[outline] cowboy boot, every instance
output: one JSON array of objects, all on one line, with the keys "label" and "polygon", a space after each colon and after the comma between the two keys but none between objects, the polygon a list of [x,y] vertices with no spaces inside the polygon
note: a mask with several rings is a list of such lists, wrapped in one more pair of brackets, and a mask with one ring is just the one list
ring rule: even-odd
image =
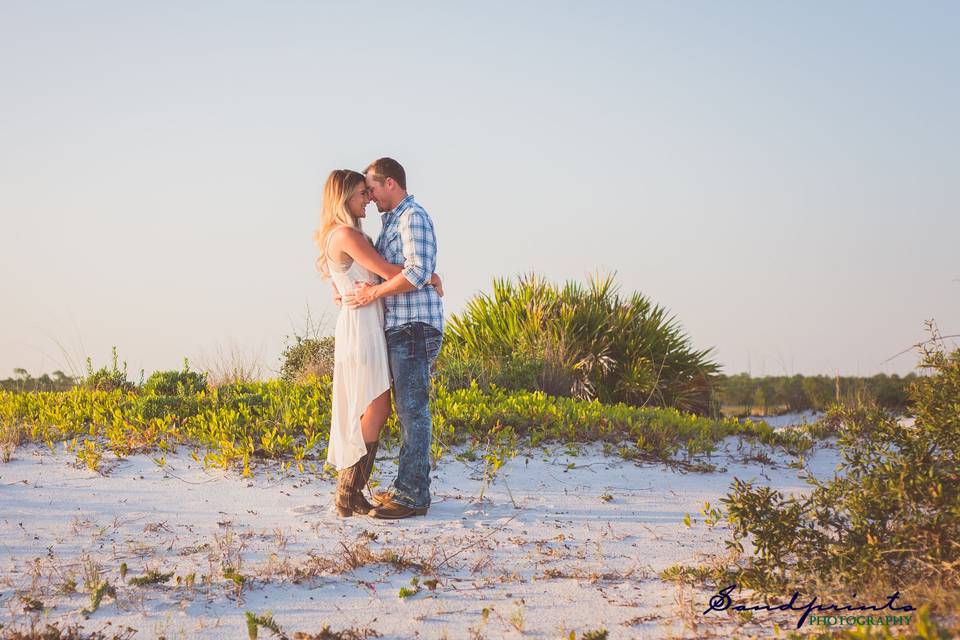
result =
[{"label": "cowboy boot", "polygon": [[381,491],[372,493],[371,500],[375,503],[379,505],[385,504],[391,500],[393,494],[390,490]]},{"label": "cowboy boot", "polygon": [[357,462],[339,472],[335,500],[335,504],[340,517],[348,517],[354,514],[367,514],[373,507],[363,496],[361,490],[363,480],[362,471],[366,464],[367,453],[363,455]]},{"label": "cowboy boot", "polygon": [[[392,490],[374,491],[370,488],[367,480],[367,487],[370,493],[371,499],[375,505],[381,505],[389,502],[393,495]],[[368,468],[365,472],[365,476],[368,480],[372,469],[379,441],[372,443],[367,443],[369,453],[370,457],[368,461]]]},{"label": "cowboy boot", "polygon": [[426,515],[429,507],[416,508],[407,506],[396,502],[391,498],[382,503],[370,511],[368,515],[381,519],[401,519],[413,516],[419,516]]},{"label": "cowboy boot", "polygon": [[366,487],[372,496],[373,492],[369,485],[369,480],[375,461],[379,443],[379,440],[369,443],[365,443],[367,451],[365,458],[363,459],[364,463],[360,470],[358,482],[358,492],[362,495],[363,488]]}]

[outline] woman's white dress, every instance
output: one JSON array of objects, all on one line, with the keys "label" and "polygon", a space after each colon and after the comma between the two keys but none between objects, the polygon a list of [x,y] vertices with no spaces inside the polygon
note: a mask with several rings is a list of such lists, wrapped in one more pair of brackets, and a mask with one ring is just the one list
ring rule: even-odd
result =
[{"label": "woman's white dress", "polygon": [[[333,381],[331,427],[326,461],[339,471],[356,463],[366,452],[360,421],[362,414],[371,401],[390,389],[390,376],[385,335],[382,303],[378,300],[371,304],[353,309],[342,306],[338,315],[335,332],[335,357]],[[333,280],[341,294],[351,291],[357,282],[374,282],[372,274],[354,259],[345,271],[337,271],[343,267],[328,258],[328,266]]]}]

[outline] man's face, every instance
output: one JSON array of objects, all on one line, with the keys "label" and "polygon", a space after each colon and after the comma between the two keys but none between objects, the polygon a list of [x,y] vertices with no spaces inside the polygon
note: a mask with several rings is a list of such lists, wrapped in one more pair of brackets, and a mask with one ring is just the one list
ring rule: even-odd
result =
[{"label": "man's face", "polygon": [[384,213],[393,209],[389,204],[389,195],[386,188],[386,180],[382,183],[375,179],[372,174],[366,174],[366,183],[369,195],[376,205],[379,212]]}]

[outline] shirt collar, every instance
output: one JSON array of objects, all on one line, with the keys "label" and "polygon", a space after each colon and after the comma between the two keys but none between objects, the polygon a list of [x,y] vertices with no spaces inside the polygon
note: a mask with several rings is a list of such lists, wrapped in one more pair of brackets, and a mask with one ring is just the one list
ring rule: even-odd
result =
[{"label": "shirt collar", "polygon": [[413,194],[408,194],[395,208],[382,214],[382,218],[386,218],[388,216],[397,215],[401,211],[407,207],[414,199]]}]

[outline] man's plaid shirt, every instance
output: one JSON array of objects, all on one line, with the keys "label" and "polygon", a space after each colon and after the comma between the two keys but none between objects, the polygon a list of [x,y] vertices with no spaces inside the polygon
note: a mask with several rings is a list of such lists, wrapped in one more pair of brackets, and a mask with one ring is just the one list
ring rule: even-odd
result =
[{"label": "man's plaid shirt", "polygon": [[404,266],[402,273],[418,289],[383,298],[385,323],[386,330],[416,321],[428,323],[443,333],[443,309],[440,296],[429,282],[435,269],[437,245],[432,220],[424,209],[414,200],[413,195],[408,195],[392,210],[382,214],[382,228],[376,243],[376,249],[387,262]]}]

